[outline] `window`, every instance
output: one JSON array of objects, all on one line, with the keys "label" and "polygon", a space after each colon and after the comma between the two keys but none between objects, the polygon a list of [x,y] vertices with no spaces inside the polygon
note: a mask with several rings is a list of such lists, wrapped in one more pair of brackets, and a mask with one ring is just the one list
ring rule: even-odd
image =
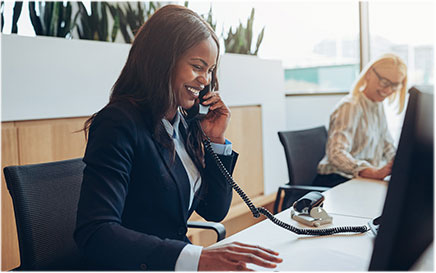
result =
[{"label": "window", "polygon": [[[348,2],[298,2],[282,3],[283,7],[277,8],[278,13],[273,16],[280,27],[271,43],[267,45],[266,39],[264,50],[269,52],[263,52],[265,57],[278,58],[282,59],[285,72],[285,87],[287,93],[311,93],[334,92],[347,92],[358,75],[360,68],[359,33],[359,15],[358,2],[352,1]],[[274,31],[271,26],[267,31]]]},{"label": "window", "polygon": [[[423,2],[416,1],[412,2],[378,2],[372,1],[368,3],[370,41],[369,50],[370,59],[373,59],[385,53],[393,53],[402,58],[408,67],[408,87],[415,85],[434,85],[434,22],[434,2]],[[402,125],[404,119],[405,111],[398,115],[396,105],[391,105],[385,102],[385,109],[390,131],[395,141],[398,142],[400,136]]]},{"label": "window", "polygon": [[[224,29],[223,35],[226,36],[231,25],[235,27],[241,22],[245,25],[253,6],[255,10],[253,36],[255,41],[261,29],[265,25],[265,35],[258,54],[259,58],[282,60],[284,68],[285,86],[287,93],[308,93],[348,91],[359,72],[360,63],[359,42],[359,17],[358,2],[308,2],[300,1],[280,2],[276,1],[266,2],[234,2],[230,6],[229,2],[193,2],[189,2],[189,7],[201,14],[207,13],[211,3],[214,16],[217,21],[217,33]],[[228,7],[231,6],[231,13]]]},{"label": "window", "polygon": [[434,85],[434,45],[434,3],[429,1],[425,2],[414,1],[412,2],[397,2],[394,4],[391,2],[376,2],[374,1],[369,3],[370,53],[370,58],[373,59],[384,53],[391,52],[396,54],[404,60],[408,67],[408,85]]}]

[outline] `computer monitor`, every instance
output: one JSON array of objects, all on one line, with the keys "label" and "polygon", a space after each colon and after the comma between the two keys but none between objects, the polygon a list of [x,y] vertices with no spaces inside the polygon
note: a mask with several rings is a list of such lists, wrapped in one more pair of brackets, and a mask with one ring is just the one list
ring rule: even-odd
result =
[{"label": "computer monitor", "polygon": [[394,163],[378,231],[375,242],[369,269],[378,271],[395,270],[409,270],[423,252],[433,242],[433,109],[433,94],[420,92],[417,88],[412,87],[409,91],[410,95],[396,156]]}]

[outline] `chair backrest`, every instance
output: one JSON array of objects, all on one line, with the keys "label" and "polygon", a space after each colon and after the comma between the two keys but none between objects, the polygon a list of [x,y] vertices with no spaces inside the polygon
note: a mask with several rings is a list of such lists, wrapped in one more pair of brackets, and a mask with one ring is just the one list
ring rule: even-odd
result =
[{"label": "chair backrest", "polygon": [[5,167],[4,172],[7,186],[13,201],[19,243],[21,264],[19,270],[79,270],[83,268],[78,249],[73,239],[73,234],[75,227],[77,206],[79,198],[84,166],[82,158],[69,160],[39,164]]},{"label": "chair backrest", "polygon": [[319,162],[325,154],[325,149],[327,138],[327,131],[324,125],[316,128],[296,131],[286,131],[278,132],[279,138],[284,148],[288,167],[288,172],[290,181],[289,184],[294,185],[312,185],[312,183],[317,174],[317,166]]}]

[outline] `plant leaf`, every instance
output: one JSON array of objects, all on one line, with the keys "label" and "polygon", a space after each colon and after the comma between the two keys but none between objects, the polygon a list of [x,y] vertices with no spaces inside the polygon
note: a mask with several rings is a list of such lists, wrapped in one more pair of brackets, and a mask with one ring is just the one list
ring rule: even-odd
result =
[{"label": "plant leaf", "polygon": [[1,26],[0,27],[1,28],[0,31],[3,32],[4,20],[4,1],[1,1],[0,7],[1,11],[0,18],[1,16],[0,22]]},{"label": "plant leaf", "polygon": [[33,1],[29,1],[28,7],[29,9],[29,16],[34,29],[36,35],[43,35],[43,27],[41,23],[40,17],[36,14],[35,2]]},{"label": "plant leaf", "polygon": [[17,23],[21,14],[23,2],[21,1],[16,1],[13,10],[12,27],[11,33],[16,33],[18,32],[18,28]]},{"label": "plant leaf", "polygon": [[253,55],[257,55],[258,50],[263,39],[264,33],[264,26],[258,37],[256,45],[256,48],[254,52],[251,51],[251,47],[253,38],[253,29],[255,10],[256,9],[252,8],[250,16],[247,20],[247,25],[244,27],[240,21],[240,23],[234,34],[232,27],[228,32],[227,38],[224,38],[225,52],[228,53],[233,53]]},{"label": "plant leaf", "polygon": [[258,53],[258,52],[260,45],[262,42],[264,34],[264,31],[265,27],[263,27],[258,37],[256,45],[256,49],[253,55],[257,55]]}]

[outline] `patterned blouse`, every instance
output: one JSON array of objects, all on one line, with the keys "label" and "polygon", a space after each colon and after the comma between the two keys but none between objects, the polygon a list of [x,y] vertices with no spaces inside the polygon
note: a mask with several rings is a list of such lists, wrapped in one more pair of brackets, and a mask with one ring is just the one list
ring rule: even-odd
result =
[{"label": "patterned blouse", "polygon": [[320,162],[318,166],[318,173],[323,174],[330,174],[335,173],[343,176],[349,178],[357,177],[359,172],[367,167],[380,168],[394,158],[396,150],[393,139],[389,132],[382,102],[374,102],[367,98],[361,91],[355,98],[350,94],[344,97],[336,106],[330,117],[326,154]]}]

